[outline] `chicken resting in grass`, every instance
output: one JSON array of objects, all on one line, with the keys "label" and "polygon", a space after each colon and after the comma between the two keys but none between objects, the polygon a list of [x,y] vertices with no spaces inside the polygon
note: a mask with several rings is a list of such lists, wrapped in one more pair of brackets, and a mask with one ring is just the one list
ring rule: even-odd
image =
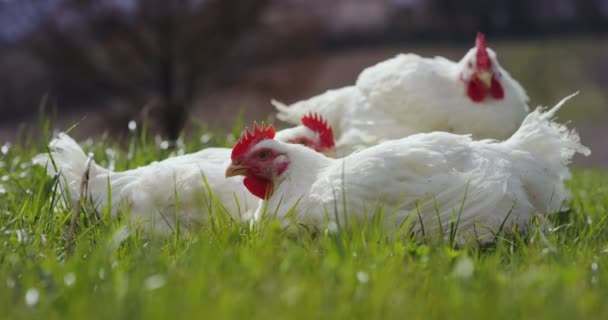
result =
[{"label": "chicken resting in grass", "polygon": [[[146,224],[146,228],[165,234],[174,230],[175,214],[183,227],[195,226],[205,221],[212,210],[217,214],[226,213],[236,220],[249,220],[259,201],[244,188],[242,178],[225,179],[224,174],[225,168],[230,162],[231,148],[209,148],[198,152],[174,157],[129,170],[118,172],[111,171],[96,164],[92,161],[90,166],[87,197],[99,212],[110,203],[114,215],[123,211],[130,214],[132,221],[140,221]],[[79,201],[82,176],[86,170],[87,157],[79,145],[65,133],[61,134],[49,143],[49,150],[56,168],[52,163],[48,153],[40,154],[33,159],[35,163],[45,166],[49,175],[61,174],[61,190],[66,196],[68,191],[71,201]],[[331,153],[334,144],[332,131],[323,119],[316,115],[310,114],[302,118],[302,125],[277,132],[276,138],[281,141],[300,144],[320,152]],[[220,206],[226,209],[225,212],[217,212],[217,206],[211,200],[209,188]]]},{"label": "chicken resting in grass", "polygon": [[[532,214],[558,211],[570,196],[563,183],[570,175],[568,165],[576,152],[587,155],[591,152],[579,143],[579,135],[552,120],[556,112],[567,101],[567,97],[548,111],[536,110],[528,115],[513,136],[502,142],[490,140],[474,141],[470,136],[441,132],[417,134],[402,139],[388,141],[352,154],[342,159],[331,159],[302,146],[275,141],[273,126],[255,126],[253,132],[247,131],[236,144],[231,155],[232,162],[226,170],[226,177],[242,175],[245,186],[254,195],[268,201],[266,211],[284,218],[295,205],[294,215],[297,222],[322,228],[326,218],[341,225],[347,224],[341,218],[364,220],[366,216],[370,218],[378,207],[383,206],[389,226],[398,226],[409,216],[413,217],[414,230],[428,233],[448,229],[453,213],[457,216],[459,231],[462,235],[471,235],[474,225],[477,236],[483,237],[488,235],[505,221],[505,228],[516,223],[525,230]],[[261,219],[265,206],[259,206],[254,218]]]},{"label": "chicken resting in grass", "polygon": [[386,140],[402,138],[411,134],[441,131],[472,135],[474,139],[506,139],[517,130],[529,111],[527,95],[521,85],[499,64],[495,52],[486,46],[485,35],[478,33],[475,44],[458,63],[442,57],[426,58],[413,54],[402,54],[364,69],[358,77],[355,85],[328,91],[320,95],[287,106],[277,101],[272,102],[278,111],[277,118],[290,123],[299,123],[301,116],[310,112],[316,112],[325,118],[334,131],[336,140],[336,152],[339,157]]}]

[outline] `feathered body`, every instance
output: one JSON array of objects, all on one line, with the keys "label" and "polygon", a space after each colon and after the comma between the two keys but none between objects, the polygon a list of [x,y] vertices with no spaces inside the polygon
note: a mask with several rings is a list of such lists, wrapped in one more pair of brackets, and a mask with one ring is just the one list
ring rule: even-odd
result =
[{"label": "feathered body", "polygon": [[[176,213],[181,226],[191,226],[203,223],[208,216],[207,209],[215,205],[210,201],[209,188],[218,202],[224,206],[233,219],[248,219],[257,207],[257,199],[244,188],[241,179],[226,179],[222,172],[229,163],[230,149],[224,148],[210,148],[194,153],[173,157],[130,170],[116,172],[108,170],[92,162],[89,173],[88,188],[88,197],[95,208],[101,212],[109,204],[114,215],[124,212],[130,215],[131,221],[146,223],[146,228],[161,233],[168,233],[175,229]],[[61,174],[60,182],[64,191],[68,190],[72,201],[79,201],[81,183],[87,157],[78,144],[63,132],[48,145],[57,169],[50,163],[48,154],[39,154],[33,162],[46,166],[49,175]]]},{"label": "feathered body", "polygon": [[[391,222],[398,224],[411,215],[421,220],[426,232],[431,232],[450,223],[453,212],[458,215],[462,205],[463,209],[459,219],[459,231],[470,232],[475,222],[495,230],[506,218],[506,227],[517,222],[525,227],[531,214],[558,211],[569,195],[562,182],[570,176],[568,165],[574,153],[589,154],[589,150],[580,144],[578,134],[550,120],[565,100],[546,113],[538,109],[529,114],[515,134],[503,143],[490,140],[474,141],[470,136],[441,132],[414,135],[398,140],[388,141],[355,153],[341,159],[330,159],[295,145],[289,145],[270,139],[259,141],[244,154],[232,154],[233,162],[227,171],[227,175],[234,175],[234,167],[239,168],[238,174],[253,175],[247,168],[260,165],[255,161],[256,153],[264,150],[275,156],[269,166],[287,169],[257,178],[268,180],[272,186],[267,205],[267,211],[284,217],[294,205],[297,221],[321,227],[325,219],[334,220],[345,213],[349,219],[363,219],[367,215],[372,215],[377,206],[382,205],[387,213],[395,213]],[[478,227],[478,235],[487,234],[487,229]],[[261,206],[256,213],[256,219],[263,213]],[[256,169],[263,174],[268,170]]]},{"label": "feathered body", "polygon": [[424,58],[414,54],[402,54],[367,68],[360,73],[355,85],[336,90],[332,90],[304,101],[297,102],[289,106],[273,101],[279,112],[277,116],[282,121],[297,123],[301,115],[310,112],[316,112],[322,115],[334,129],[336,140],[336,151],[340,156],[387,140],[400,138],[417,133],[440,131],[471,135],[476,139],[505,139],[515,132],[528,112],[528,98],[523,88],[500,65],[494,52],[485,46],[483,35],[478,35],[477,44],[457,63],[441,57]]},{"label": "feathered body", "polygon": [[[96,164],[92,160],[88,177],[88,197],[95,208],[101,211],[109,205],[114,215],[123,212],[129,213],[132,221],[144,222],[146,228],[161,233],[168,233],[175,229],[175,221],[179,221],[180,226],[188,227],[203,224],[209,216],[209,209],[214,210],[219,203],[235,221],[246,221],[251,218],[258,204],[258,199],[245,189],[242,176],[229,179],[224,178],[224,170],[230,163],[231,148],[209,148],[198,152],[174,157],[129,170],[118,172],[111,171]],[[51,163],[49,154],[39,154],[34,159],[34,163],[46,166],[48,175],[61,174],[61,190],[69,192],[72,201],[79,201],[82,179],[85,172],[88,158],[78,144],[65,133],[60,133],[58,137],[50,142],[49,149],[57,168]],[[277,138],[285,142],[302,144],[322,152],[330,152],[333,146],[333,136],[330,129],[322,119],[314,115],[302,117],[303,125],[277,132]],[[216,201],[211,200],[212,193]]]}]

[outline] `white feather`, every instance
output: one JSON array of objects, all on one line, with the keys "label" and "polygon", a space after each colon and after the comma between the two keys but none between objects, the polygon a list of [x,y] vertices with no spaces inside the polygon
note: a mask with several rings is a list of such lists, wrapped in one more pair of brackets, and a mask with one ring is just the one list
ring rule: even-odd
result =
[{"label": "white feather", "polygon": [[[111,190],[111,208],[114,215],[123,212],[129,213],[133,222],[143,222],[147,229],[163,233],[167,233],[175,229],[175,215],[177,214],[180,226],[188,228],[203,223],[209,216],[207,209],[211,204],[208,189],[205,184],[205,177],[215,197],[236,220],[249,219],[257,205],[257,199],[246,191],[240,177],[225,179],[224,172],[230,161],[230,148],[210,148],[195,153],[173,157],[131,170],[112,172],[93,163],[89,177],[88,189],[93,206],[100,211],[108,205],[108,196],[107,189]],[[61,133],[58,137],[50,142],[49,149],[57,168],[52,165],[49,154],[39,154],[34,159],[34,163],[46,166],[48,175],[62,174],[62,191],[67,186],[73,201],[79,201],[80,186],[87,158],[78,144],[65,133]]]},{"label": "white feather", "polygon": [[[230,161],[231,148],[209,148],[198,152],[169,158],[130,170],[116,172],[108,170],[92,162],[88,185],[89,197],[94,207],[100,212],[110,203],[112,213],[116,215],[122,212],[127,212],[132,220],[142,222],[147,229],[162,233],[168,233],[175,229],[176,214],[181,228],[189,228],[205,223],[210,213],[209,208],[218,214],[210,198],[209,188],[216,199],[236,221],[246,221],[251,219],[259,201],[244,188],[241,177],[225,178],[225,171]],[[40,154],[34,157],[33,162],[46,167],[48,175],[53,176],[60,173],[61,192],[69,192],[72,201],[79,201],[82,177],[86,169],[87,157],[79,145],[65,133],[61,133],[49,143],[49,153]],[[315,133],[303,126],[278,131],[275,138],[280,141],[287,141],[301,136],[316,137]],[[52,166],[50,154],[57,167]]]},{"label": "white feather", "polygon": [[335,138],[341,136],[342,122],[342,118],[345,112],[357,103],[358,91],[355,87],[346,87],[336,90],[330,90],[321,95],[316,96],[304,101],[297,102],[289,106],[275,100],[270,101],[278,111],[277,118],[282,121],[288,122],[296,125],[300,123],[302,117],[312,112],[323,116],[323,117],[333,129]]},{"label": "white feather", "polygon": [[527,104],[528,98],[523,88],[500,66],[493,51],[488,49],[495,70],[500,74],[505,95],[503,100],[487,99],[479,103],[472,102],[466,95],[466,85],[460,78],[462,74],[467,72],[466,65],[476,56],[474,47],[463,58],[460,62],[454,62],[441,57],[431,58],[423,58],[414,54],[402,54],[367,68],[359,76],[355,85],[327,92],[309,99],[297,102],[289,106],[273,102],[278,111],[278,119],[296,124],[302,115],[311,111],[317,112],[329,121],[334,130],[337,154],[342,156],[364,147],[373,145],[387,140],[401,138],[412,134],[439,131],[451,132],[461,134],[471,134],[476,139],[506,139],[517,129],[529,110]]},{"label": "white feather", "polygon": [[[335,212],[345,213],[349,219],[363,219],[374,212],[375,205],[384,205],[387,212],[396,212],[393,223],[400,223],[413,213],[416,221],[419,214],[427,233],[447,228],[453,214],[459,215],[462,205],[463,209],[459,222],[459,231],[464,235],[471,235],[474,223],[478,223],[477,235],[488,235],[488,228],[496,230],[504,220],[507,227],[517,222],[525,228],[532,214],[559,210],[569,195],[562,182],[569,177],[568,163],[575,153],[589,154],[589,150],[580,144],[578,134],[552,121],[552,115],[569,97],[547,112],[543,112],[539,109],[529,114],[515,134],[503,143],[491,140],[473,141],[470,136],[439,132],[413,135],[399,140],[388,141],[337,160],[327,158],[301,147],[273,141],[263,142],[286,151],[291,162],[283,177],[275,183],[275,192],[268,201],[267,211],[283,216],[296,204],[296,216],[299,221],[322,227],[325,218],[336,220]],[[262,210],[258,209],[255,218],[260,219]]]}]

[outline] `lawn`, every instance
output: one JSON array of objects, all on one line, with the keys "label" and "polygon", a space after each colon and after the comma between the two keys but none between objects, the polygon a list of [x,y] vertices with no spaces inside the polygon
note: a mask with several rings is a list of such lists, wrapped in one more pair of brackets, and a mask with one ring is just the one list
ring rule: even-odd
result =
[{"label": "lawn", "polygon": [[[346,230],[328,229],[314,235],[297,225],[284,229],[277,221],[268,220],[255,227],[218,219],[187,236],[147,237],[137,227],[126,228],[130,219],[112,219],[106,214],[90,221],[83,212],[80,216],[72,251],[67,237],[72,211],[59,205],[54,193],[56,181],[46,175],[43,169],[29,165],[31,157],[42,150],[50,138],[48,121],[41,121],[40,128],[43,135],[39,143],[30,138],[33,134],[24,133],[18,143],[0,148],[0,311],[3,319],[191,319],[249,318],[270,319],[366,318],[397,319],[517,319],[522,318],[555,319],[600,319],[608,316],[608,214],[608,173],[591,170],[576,170],[570,185],[573,195],[569,212],[551,215],[552,227],[547,230],[533,230],[527,235],[517,235],[501,238],[491,245],[480,247],[475,243],[456,246],[440,239],[417,240],[406,236],[388,236],[372,226]],[[93,141],[81,141],[100,164],[122,170],[167,157],[172,152],[191,152],[210,145],[230,145],[232,140],[221,134],[210,135],[203,129],[191,134],[173,151],[160,148],[144,129],[132,135],[122,146],[103,136]]]}]

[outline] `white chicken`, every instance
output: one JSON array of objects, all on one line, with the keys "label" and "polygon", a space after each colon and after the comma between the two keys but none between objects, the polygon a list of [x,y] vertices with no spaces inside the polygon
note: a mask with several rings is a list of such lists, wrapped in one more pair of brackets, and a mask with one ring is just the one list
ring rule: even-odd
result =
[{"label": "white chicken", "polygon": [[354,151],[387,140],[401,138],[412,134],[439,131],[471,135],[476,139],[505,139],[515,132],[529,111],[527,104],[528,98],[522,86],[501,67],[494,52],[486,46],[484,34],[478,33],[476,43],[458,63],[441,57],[424,58],[414,54],[401,54],[363,70],[354,85],[325,93],[287,106],[277,101],[271,101],[278,111],[277,119],[297,124],[301,116],[310,112],[316,112],[323,116],[334,130],[336,141],[336,151],[339,156],[344,156]]},{"label": "white chicken", "polygon": [[[516,223],[525,228],[532,214],[558,211],[569,195],[562,182],[570,176],[568,165],[575,153],[590,154],[589,150],[580,143],[578,134],[552,121],[552,117],[569,97],[548,111],[536,110],[529,114],[512,137],[503,142],[491,140],[474,141],[470,136],[442,132],[424,133],[386,142],[354,153],[342,159],[331,159],[300,146],[287,144],[273,140],[273,128],[264,128],[251,135],[244,134],[234,147],[231,157],[232,162],[226,171],[226,176],[244,175],[246,187],[253,193],[267,200],[267,211],[283,218],[294,207],[294,217],[301,223],[322,227],[326,218],[339,224],[345,221],[335,221],[344,215],[349,219],[363,219],[372,215],[377,207],[383,205],[386,213],[394,213],[393,220],[385,219],[387,225],[400,224],[410,215],[414,220],[416,230],[425,229],[427,233],[447,228],[453,213],[457,215],[460,235],[470,235],[475,224],[478,236],[488,235],[490,229],[497,229],[505,220],[505,227]],[[254,217],[259,220],[264,210],[260,205]]]},{"label": "white chicken", "polygon": [[[113,172],[92,162],[89,169],[88,195],[96,209],[100,210],[107,206],[109,200],[114,216],[123,210],[129,213],[132,220],[144,223],[146,228],[165,234],[174,230],[176,214],[181,226],[188,227],[203,223],[218,202],[237,221],[250,219],[259,201],[243,187],[242,179],[225,179],[224,170],[229,163],[231,148],[209,148],[198,152],[174,157],[134,169],[120,172]],[[78,201],[80,196],[81,180],[87,168],[87,157],[79,145],[65,133],[61,133],[58,137],[50,142],[49,148],[53,163],[48,153],[36,155],[33,162],[47,167],[47,173],[52,176],[59,172],[62,176],[60,180],[63,192],[68,190],[72,201]],[[305,145],[319,152],[331,152],[334,143],[332,131],[320,117],[311,114],[302,118],[302,125],[278,132],[277,137],[280,141]],[[210,201],[209,188],[217,202]]]}]

